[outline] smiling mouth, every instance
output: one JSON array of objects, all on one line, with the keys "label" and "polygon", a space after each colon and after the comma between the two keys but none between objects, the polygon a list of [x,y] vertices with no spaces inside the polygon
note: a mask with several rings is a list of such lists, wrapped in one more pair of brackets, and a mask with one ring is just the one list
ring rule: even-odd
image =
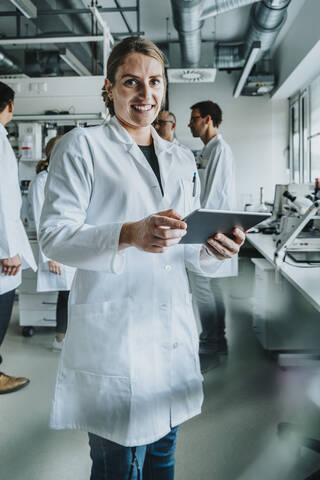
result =
[{"label": "smiling mouth", "polygon": [[149,104],[147,105],[132,105],[132,107],[135,111],[142,112],[146,112],[151,111],[154,107],[154,105]]}]

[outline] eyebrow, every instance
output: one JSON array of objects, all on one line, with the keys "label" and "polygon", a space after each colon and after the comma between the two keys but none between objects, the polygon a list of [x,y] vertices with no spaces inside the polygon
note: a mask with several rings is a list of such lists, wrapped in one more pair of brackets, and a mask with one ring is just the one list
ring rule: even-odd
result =
[{"label": "eyebrow", "polygon": [[[121,79],[126,78],[124,77],[129,77],[139,79],[140,77],[133,74],[128,73],[124,73],[121,77]],[[164,76],[161,74],[157,74],[155,75],[151,75],[150,78],[162,77],[161,78]]]}]

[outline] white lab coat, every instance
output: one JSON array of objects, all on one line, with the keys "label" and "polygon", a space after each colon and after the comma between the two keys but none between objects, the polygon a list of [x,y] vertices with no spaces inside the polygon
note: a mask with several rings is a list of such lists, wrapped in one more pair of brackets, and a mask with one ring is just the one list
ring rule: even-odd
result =
[{"label": "white lab coat", "polygon": [[[37,279],[37,292],[52,291],[57,291],[70,290],[74,275],[75,269],[71,267],[60,264],[62,272],[60,276],[49,271],[49,260],[43,253],[39,247]],[[38,236],[40,217],[45,197],[44,190],[48,174],[46,169],[35,176],[31,182],[29,188],[28,197],[31,207],[35,223],[37,234]]]},{"label": "white lab coat", "polygon": [[[13,151],[7,137],[7,131],[1,123],[0,126],[0,260],[12,257],[19,253],[22,261],[22,269],[31,268],[36,271],[36,265],[28,239],[20,217],[21,203],[21,194],[19,186],[17,162]],[[17,288],[21,282],[21,269],[16,276],[5,275],[1,272],[2,268],[0,268],[0,295]]]},{"label": "white lab coat", "polygon": [[183,216],[199,206],[199,198],[192,196],[195,165],[193,155],[162,139],[152,130],[164,193],[163,198],[156,176],[139,148],[114,116],[108,124],[96,127],[74,129],[62,138],[53,152],[46,188],[46,196],[40,223],[40,243],[45,254],[57,261],[77,267],[69,301],[69,323],[58,372],[51,422],[53,428],[68,428],[89,431],[122,445],[129,446],[148,444],[166,435],[171,427],[181,423],[200,412],[203,397],[198,355],[198,338],[189,291],[185,265],[196,271],[215,272],[222,263],[214,258],[200,259],[200,246],[178,245],[161,254],[148,253],[132,247],[118,253],[119,234],[124,221],[137,221],[153,213],[173,208]]},{"label": "white lab coat", "polygon": [[[234,210],[236,206],[236,192],[233,154],[230,147],[220,133],[214,137],[204,146],[198,159],[198,172],[201,184],[201,193],[200,202],[202,208],[222,210]],[[235,256],[231,259],[225,261],[215,276],[217,277],[237,276],[238,272],[238,256]]]}]

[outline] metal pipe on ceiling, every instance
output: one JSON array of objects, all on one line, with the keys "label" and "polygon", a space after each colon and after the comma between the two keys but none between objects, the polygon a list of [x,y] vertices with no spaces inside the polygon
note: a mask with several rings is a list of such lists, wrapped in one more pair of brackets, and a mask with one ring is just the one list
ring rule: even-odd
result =
[{"label": "metal pipe on ceiling", "polygon": [[261,59],[266,52],[270,49],[287,18],[287,8],[291,0],[263,0],[256,2],[256,0],[209,0],[204,2],[201,0],[171,0],[174,25],[178,32],[181,48],[182,66],[188,68],[197,67],[199,64],[201,53],[201,29],[203,25],[204,18],[235,9],[246,5],[253,4],[250,16],[250,24],[244,42],[233,44],[228,43],[218,44],[216,49],[216,53],[213,60],[213,66],[217,68],[238,68],[243,67],[253,42],[260,41],[261,45],[261,50],[258,56],[257,61]]},{"label": "metal pipe on ceiling", "polygon": [[256,59],[256,62],[260,60],[272,46],[285,22],[287,17],[287,8],[292,0],[263,0],[252,5],[250,16],[250,24],[244,41],[241,45],[217,44],[213,64],[215,68],[226,69],[243,67],[251,48],[253,42],[258,41],[261,43],[261,49],[259,54]]},{"label": "metal pipe on ceiling", "polygon": [[5,51],[1,48],[0,49],[0,75],[3,71],[3,73],[8,74],[14,74],[21,73],[21,68],[12,60],[8,57]]},{"label": "metal pipe on ceiling", "polygon": [[228,11],[245,6],[255,3],[258,0],[205,0],[203,7],[203,11],[200,17],[200,21],[210,17],[215,16]]}]

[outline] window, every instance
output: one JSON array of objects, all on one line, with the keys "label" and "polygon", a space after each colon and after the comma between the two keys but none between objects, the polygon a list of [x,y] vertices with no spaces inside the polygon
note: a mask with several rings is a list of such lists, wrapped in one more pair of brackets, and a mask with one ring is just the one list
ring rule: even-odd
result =
[{"label": "window", "polygon": [[311,172],[311,179],[313,182],[315,178],[320,178],[320,76],[310,85],[310,131],[309,140],[310,144]]},{"label": "window", "polygon": [[307,88],[290,100],[289,107],[290,141],[290,180],[296,183],[301,183],[310,181],[309,137],[309,93]]},{"label": "window", "polygon": [[320,178],[320,75],[305,89],[289,99],[289,105],[290,159],[290,181],[298,183],[310,182],[314,182],[316,178]]}]

